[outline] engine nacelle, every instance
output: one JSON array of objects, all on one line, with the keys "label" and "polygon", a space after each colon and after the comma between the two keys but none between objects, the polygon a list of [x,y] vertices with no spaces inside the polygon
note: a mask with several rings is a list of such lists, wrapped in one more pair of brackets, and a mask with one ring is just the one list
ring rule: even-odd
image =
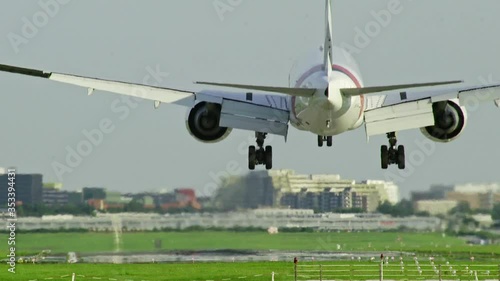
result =
[{"label": "engine nacelle", "polygon": [[205,143],[214,143],[222,141],[229,135],[232,130],[229,128],[219,126],[221,114],[221,105],[213,103],[200,102],[191,109],[186,120],[186,126],[191,135],[198,140]]},{"label": "engine nacelle", "polygon": [[467,113],[465,108],[459,105],[458,101],[451,100],[440,102],[433,104],[433,108],[435,123],[435,125],[423,128],[421,128],[422,133],[428,138],[434,141],[443,143],[450,142],[459,137],[464,130],[467,122]]}]

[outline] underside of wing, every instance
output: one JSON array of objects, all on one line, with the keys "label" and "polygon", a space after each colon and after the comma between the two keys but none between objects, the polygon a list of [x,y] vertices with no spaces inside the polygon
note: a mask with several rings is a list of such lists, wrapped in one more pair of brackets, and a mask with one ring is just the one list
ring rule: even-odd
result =
[{"label": "underside of wing", "polygon": [[[187,121],[189,125],[198,124],[189,128],[193,136],[202,141],[217,141],[227,136],[228,128],[245,130],[280,135],[286,137],[288,132],[289,112],[290,105],[287,97],[280,95],[255,95],[251,93],[232,92],[210,91],[192,92],[168,88],[157,87],[145,85],[66,74],[50,72],[39,70],[6,65],[0,65],[0,71],[41,78],[87,88],[90,96],[97,90],[120,94],[154,101],[156,108],[162,103],[169,103],[192,107]],[[198,118],[206,115],[201,113],[210,110],[214,111],[211,116],[218,116],[217,121],[221,130],[217,130],[215,134],[210,130],[203,131],[204,122]]]},{"label": "underside of wing", "polygon": [[222,103],[221,109],[220,126],[257,132],[274,134],[286,137],[288,132],[289,112],[285,110],[258,105],[234,100],[224,99]]},{"label": "underside of wing", "polygon": [[408,89],[402,92],[390,93],[386,95],[375,95],[367,97],[367,105],[365,113],[365,125],[367,137],[393,132],[411,129],[421,129],[430,126],[436,125],[436,118],[440,118],[439,110],[435,112],[436,108],[440,108],[443,106],[451,106],[447,110],[457,112],[452,116],[461,116],[466,118],[466,109],[468,105],[476,105],[482,102],[494,102],[498,107],[500,103],[500,84],[488,84],[490,85],[470,86],[462,85],[458,86],[441,88],[432,88],[423,90]]},{"label": "underside of wing", "polygon": [[433,108],[430,99],[412,102],[393,105],[365,112],[365,125],[367,137],[383,134],[390,132],[394,132],[424,127],[434,125],[435,119],[434,121]]}]

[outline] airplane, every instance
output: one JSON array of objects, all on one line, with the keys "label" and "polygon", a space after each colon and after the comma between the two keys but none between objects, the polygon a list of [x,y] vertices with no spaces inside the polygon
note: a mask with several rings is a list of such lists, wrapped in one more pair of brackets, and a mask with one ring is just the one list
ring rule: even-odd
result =
[{"label": "airplane", "polygon": [[[255,133],[256,144],[248,147],[248,168],[253,171],[257,165],[264,165],[267,170],[272,169],[273,155],[271,146],[265,146],[266,137],[271,134],[287,137],[290,125],[299,130],[308,132],[317,136],[317,145],[331,147],[333,143],[333,137],[364,126],[367,138],[377,135],[386,135],[390,144],[381,146],[381,167],[386,170],[391,165],[397,165],[399,169],[405,169],[405,147],[397,143],[397,132],[412,129],[420,129],[427,138],[437,142],[450,142],[459,137],[467,124],[467,110],[465,106],[468,101],[494,102],[500,107],[500,84],[486,84],[475,86],[465,85],[462,80],[452,81],[369,87],[365,87],[352,59],[347,52],[334,46],[331,0],[325,0],[325,40],[320,52],[321,61],[312,63],[305,71],[295,75],[290,74],[290,82],[288,87],[279,87],[228,83],[196,82],[208,89],[200,91],[194,91],[152,86],[66,74],[0,64],[0,71],[42,78],[87,88],[90,96],[97,90],[146,99],[154,102],[154,108],[158,109],[162,103],[180,105],[188,108],[189,112],[186,121],[187,130],[194,138],[205,143],[213,143],[223,141],[234,129],[247,130]],[[228,88],[228,90],[212,90],[215,88]]]}]

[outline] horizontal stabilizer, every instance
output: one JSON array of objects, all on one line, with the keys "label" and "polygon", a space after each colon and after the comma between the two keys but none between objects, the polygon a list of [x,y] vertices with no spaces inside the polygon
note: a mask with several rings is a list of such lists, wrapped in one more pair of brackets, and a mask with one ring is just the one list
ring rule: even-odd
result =
[{"label": "horizontal stabilizer", "polygon": [[463,83],[463,81],[448,81],[446,82],[439,82],[429,83],[415,84],[395,85],[387,86],[371,87],[342,89],[340,90],[344,95],[349,96],[357,96],[362,95],[382,92],[389,91],[407,89],[425,87],[437,86],[454,84]]},{"label": "horizontal stabilizer", "polygon": [[284,94],[292,96],[296,96],[309,97],[313,96],[317,89],[299,88],[276,87],[262,86],[249,85],[231,84],[220,83],[202,82],[196,82],[196,84],[214,86],[234,88],[240,89],[260,91],[267,92],[271,92]]},{"label": "horizontal stabilizer", "polygon": [[500,108],[500,99],[497,99],[495,102],[496,106]]}]

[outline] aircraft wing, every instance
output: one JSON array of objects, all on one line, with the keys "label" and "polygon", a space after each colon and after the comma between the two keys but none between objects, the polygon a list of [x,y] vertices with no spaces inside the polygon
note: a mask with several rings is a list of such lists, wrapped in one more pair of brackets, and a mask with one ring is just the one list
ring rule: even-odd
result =
[{"label": "aircraft wing", "polygon": [[0,72],[7,72],[41,78],[78,86],[88,89],[88,95],[92,94],[97,90],[135,97],[153,101],[156,109],[162,103],[175,104],[191,108],[198,102],[202,101],[221,104],[221,113],[220,126],[236,129],[248,130],[279,135],[287,137],[290,108],[290,99],[283,95],[263,94],[255,94],[243,92],[202,91],[196,92],[131,83],[65,74],[0,64]]},{"label": "aircraft wing", "polygon": [[450,100],[458,100],[460,105],[465,107],[478,105],[483,102],[494,102],[500,108],[500,84],[490,84],[475,86],[468,86],[462,85],[439,89],[431,87],[425,90],[409,89],[402,89],[397,92],[392,92],[385,95],[379,95],[367,96],[367,105],[365,111],[365,125],[367,137],[386,133],[419,128],[436,125],[435,123],[432,104],[439,102]]},{"label": "aircraft wing", "polygon": [[82,87],[87,88],[89,95],[93,94],[95,90],[110,92],[155,101],[155,103],[171,103],[185,105],[191,104],[194,97],[193,92],[184,91],[175,89],[157,87],[139,84],[130,83],[118,81],[106,80],[95,78],[66,74],[45,71],[0,64],[0,71],[30,76],[47,79],[63,83],[70,84]]}]

